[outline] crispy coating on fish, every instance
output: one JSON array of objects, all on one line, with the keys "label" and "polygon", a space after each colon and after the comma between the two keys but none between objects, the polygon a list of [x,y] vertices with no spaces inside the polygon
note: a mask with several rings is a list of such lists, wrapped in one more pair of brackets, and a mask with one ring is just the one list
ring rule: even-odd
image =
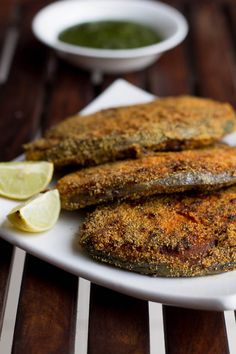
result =
[{"label": "crispy coating on fish", "polygon": [[133,271],[158,276],[178,277],[182,276],[187,277],[211,274],[236,269],[236,186],[206,194],[199,193],[166,195],[155,197],[137,202],[125,202],[98,208],[88,215],[80,231],[80,244],[91,256],[100,261]]},{"label": "crispy coating on fish", "polygon": [[103,110],[85,117],[77,116],[69,118],[48,131],[43,139],[25,145],[26,156],[27,160],[45,160],[52,161],[56,167],[70,165],[87,166],[96,165],[122,159],[139,157],[147,151],[160,151],[190,149],[209,145],[220,139],[226,134],[236,129],[235,112],[229,104],[217,102],[212,100],[187,96],[161,98],[149,103]]},{"label": "crispy coating on fish", "polygon": [[153,155],[147,156],[134,160],[126,160],[84,169],[65,176],[58,181],[57,186],[61,199],[62,208],[69,210],[73,210],[101,203],[127,199],[132,200],[138,199],[144,196],[150,196],[159,193],[166,193],[181,192],[192,189],[209,190],[218,189],[222,187],[236,183],[236,149],[222,145],[214,148],[208,148],[196,150],[189,150],[178,152],[157,153]]}]

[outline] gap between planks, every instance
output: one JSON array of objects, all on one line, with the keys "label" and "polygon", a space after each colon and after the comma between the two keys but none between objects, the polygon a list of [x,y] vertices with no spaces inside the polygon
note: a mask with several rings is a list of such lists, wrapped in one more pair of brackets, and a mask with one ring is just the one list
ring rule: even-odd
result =
[{"label": "gap between planks", "polygon": [[2,52],[0,60],[0,85],[5,83],[7,81],[9,74],[16,47],[18,40],[19,35],[17,27],[11,26],[7,31],[3,45]]},{"label": "gap between planks", "polygon": [[75,335],[74,354],[87,354],[88,341],[89,319],[90,297],[90,293],[91,285],[90,281],[86,280],[82,278],[79,278],[78,285],[77,308],[76,324]]},{"label": "gap between planks", "polygon": [[224,311],[224,316],[226,331],[228,344],[229,354],[235,354],[236,352],[236,339],[235,341],[236,335],[236,326],[235,315],[234,311]]},{"label": "gap between planks", "polygon": [[3,315],[1,321],[1,326],[0,349],[0,353],[11,354],[13,341],[16,318],[19,299],[21,286],[24,267],[26,252],[16,247],[14,247],[9,275],[8,282],[5,293]]},{"label": "gap between planks", "polygon": [[149,338],[150,354],[166,354],[165,343],[164,321],[163,319],[163,308],[162,304],[157,303],[148,301],[149,319]]}]

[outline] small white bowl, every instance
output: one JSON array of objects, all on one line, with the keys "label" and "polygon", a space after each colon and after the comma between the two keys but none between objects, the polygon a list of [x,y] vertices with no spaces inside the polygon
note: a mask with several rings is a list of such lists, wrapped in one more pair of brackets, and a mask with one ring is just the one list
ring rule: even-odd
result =
[{"label": "small white bowl", "polygon": [[[188,25],[183,15],[173,8],[160,2],[149,0],[68,0],[64,1],[59,1],[43,8],[35,17],[32,25],[33,31],[36,37],[45,44],[56,50],[59,55],[71,63],[86,69],[97,72],[116,73],[122,73],[142,69],[153,63],[162,53],[174,47],[184,39],[188,30]],[[57,38],[61,31],[71,26],[81,23],[101,20],[125,20],[139,23],[150,26],[162,36],[163,40],[156,44],[134,49],[125,49],[119,50],[109,49],[97,49],[77,46],[64,43]]]}]

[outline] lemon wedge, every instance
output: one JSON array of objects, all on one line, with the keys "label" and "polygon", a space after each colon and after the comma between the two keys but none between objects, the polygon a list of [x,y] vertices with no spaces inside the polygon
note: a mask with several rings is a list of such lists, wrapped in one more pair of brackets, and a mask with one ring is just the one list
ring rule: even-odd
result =
[{"label": "lemon wedge", "polygon": [[43,161],[36,162],[26,161],[21,162],[4,162],[0,163],[0,195],[11,199],[22,200],[27,199],[40,192],[44,190],[52,179],[53,171],[53,164],[49,162]]},{"label": "lemon wedge", "polygon": [[44,193],[39,194],[28,201],[19,205],[12,209],[12,210],[7,216],[10,222],[18,229],[29,232],[41,232],[49,229],[53,227],[57,221],[59,216],[60,210],[60,198],[58,190],[54,189]]}]

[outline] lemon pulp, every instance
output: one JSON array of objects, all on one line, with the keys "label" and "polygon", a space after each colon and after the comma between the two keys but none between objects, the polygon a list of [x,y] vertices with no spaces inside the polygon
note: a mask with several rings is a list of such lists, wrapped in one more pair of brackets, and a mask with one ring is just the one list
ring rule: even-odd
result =
[{"label": "lemon pulp", "polygon": [[21,162],[4,162],[0,163],[0,195],[11,199],[22,200],[29,198],[34,195],[44,190],[52,179],[53,171],[53,163],[44,161],[35,162],[27,161]]},{"label": "lemon pulp", "polygon": [[47,192],[38,194],[38,195],[26,202],[19,205],[12,209],[12,210],[7,216],[10,222],[18,229],[29,232],[40,232],[45,231],[53,227],[57,221],[59,216],[60,210],[60,198],[58,190],[54,189]]}]

